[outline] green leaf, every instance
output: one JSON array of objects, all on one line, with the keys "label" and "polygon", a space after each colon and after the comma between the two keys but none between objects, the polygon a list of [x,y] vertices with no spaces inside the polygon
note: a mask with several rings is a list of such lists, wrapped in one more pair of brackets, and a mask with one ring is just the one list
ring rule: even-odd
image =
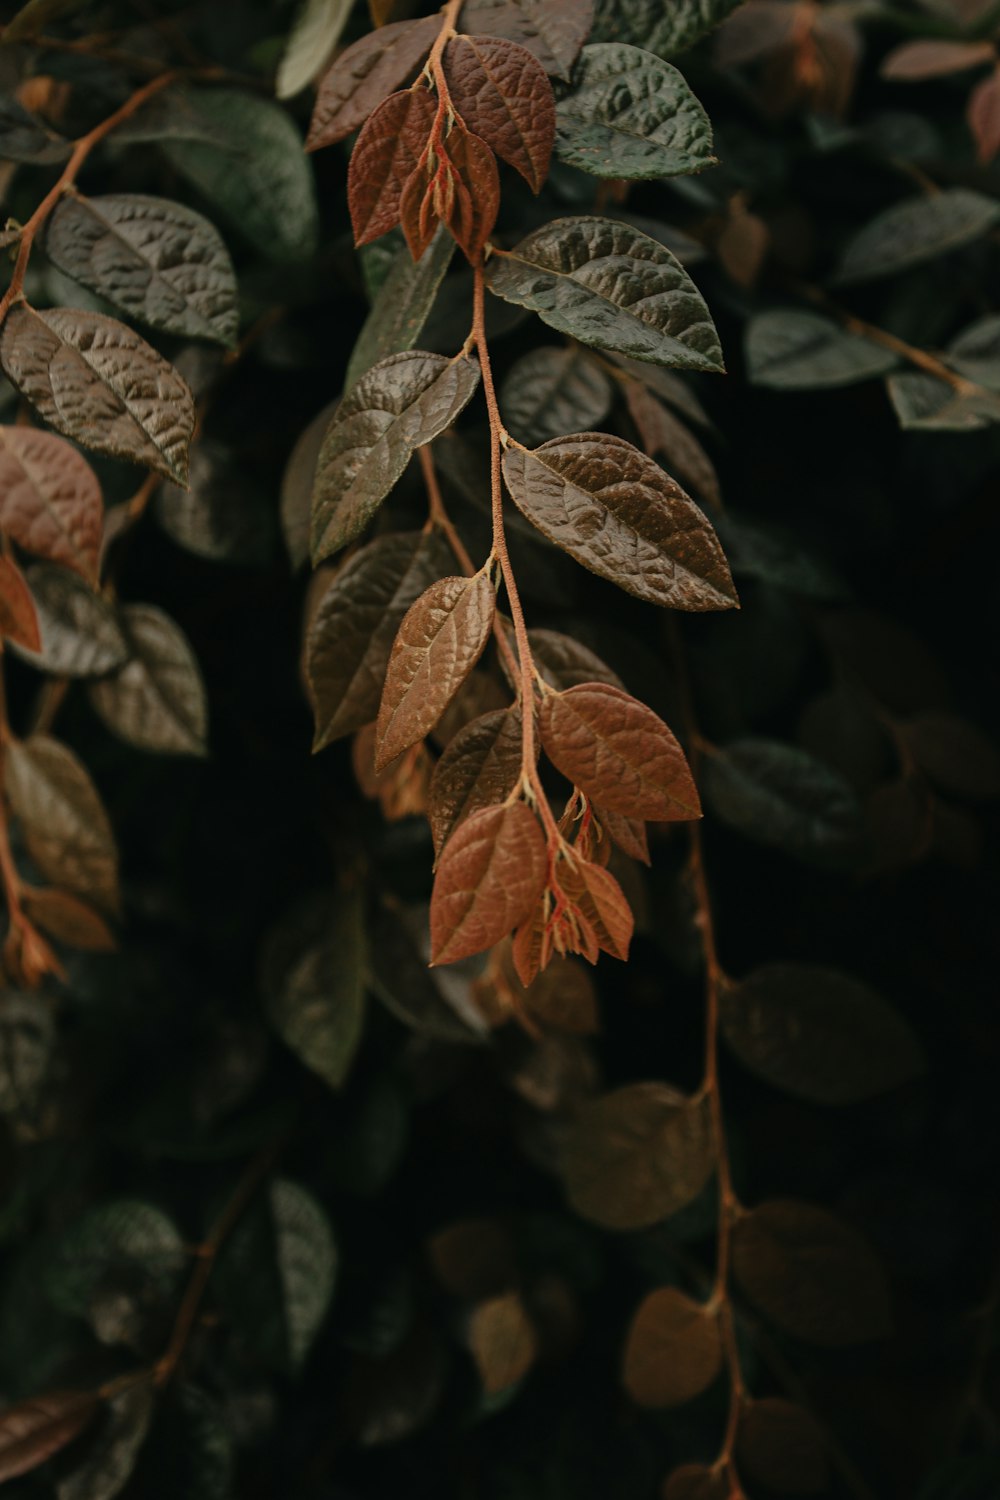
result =
[{"label": "green leaf", "polygon": [[895,354],[817,313],[787,309],[776,309],[753,316],[746,329],[745,348],[748,378],[753,384],[786,390],[826,389],[850,385],[885,374],[898,364]]},{"label": "green leaf", "polygon": [[313,613],[306,635],[306,677],[316,719],[315,751],[373,721],[377,715],[392,643],[407,610],[432,582],[448,573],[454,562],[450,550],[440,534],[408,533],[379,538],[361,550],[337,573]]},{"label": "green leaf", "polygon": [[935,376],[918,372],[907,372],[890,376],[887,383],[889,395],[901,427],[905,430],[963,432],[981,430],[1000,422],[1000,394],[988,390],[961,392]]},{"label": "green leaf", "polygon": [[803,1099],[830,1105],[849,1105],[894,1088],[920,1074],[925,1064],[912,1029],[882,997],[863,983],[837,971],[813,965],[785,963],[765,965],[734,986],[725,986],[721,1006],[721,1026],[727,1043],[745,1066],[774,1086]]},{"label": "green leaf", "polygon": [[850,240],[842,258],[836,281],[841,284],[854,283],[892,275],[938,257],[981,237],[1000,220],[1000,202],[966,188],[949,188],[930,195],[907,200],[882,212]]},{"label": "green leaf", "polygon": [[990,315],[977,320],[966,328],[949,344],[946,357],[949,364],[965,377],[990,389],[1000,391],[1000,315]]},{"label": "green leaf", "polygon": [[592,40],[596,42],[618,41],[640,45],[664,57],[670,57],[688,48],[725,19],[739,4],[741,0],[671,0],[667,6],[660,0],[600,0],[592,33]]},{"label": "green leaf", "polygon": [[270,505],[261,491],[239,470],[232,452],[216,443],[199,439],[191,451],[189,486],[186,490],[171,484],[159,486],[152,506],[158,523],[172,540],[192,554],[213,560],[250,566],[266,563],[272,550],[273,520]]},{"label": "green leaf", "polygon": [[54,1307],[67,1314],[100,1321],[102,1298],[118,1296],[166,1306],[172,1297],[188,1258],[184,1243],[173,1221],[158,1207],[138,1199],[124,1198],[93,1208],[63,1234],[42,1271],[47,1294]]},{"label": "green leaf", "polygon": [[272,1181],[265,1195],[244,1216],[219,1260],[220,1288],[233,1313],[236,1328],[266,1362],[279,1371],[294,1374],[303,1363],[327,1313],[332,1298],[337,1270],[337,1250],[326,1213],[313,1195],[297,1183],[279,1177]]},{"label": "green leaf", "polygon": [[236,279],[226,247],[214,226],[187,206],[142,194],[119,194],[90,199],[74,194],[63,197],[49,222],[45,243],[46,253],[59,268],[139,322],[183,337],[204,338],[232,347],[239,327]]},{"label": "green leaf", "polygon": [[420,336],[442,281],[453,257],[455,241],[443,226],[439,227],[424,255],[416,263],[405,245],[397,251],[387,276],[375,296],[372,307],[354,346],[344,380],[345,390],[350,390],[361,376],[388,356],[411,349]]},{"label": "green leaf", "polygon": [[509,491],[521,511],[548,537],[587,568],[641,598],[660,605],[697,611],[732,608],[737,601],[729,570],[715,534],[699,508],[657,464],[622,439],[599,433],[583,433],[552,441],[533,451],[509,447],[503,456],[503,472]]},{"label": "green leaf", "polygon": [[59,1480],[56,1488],[58,1500],[115,1500],[130,1478],[149,1429],[154,1409],[153,1392],[149,1381],[143,1381],[121,1392],[107,1401],[102,1425],[89,1446],[84,1461]]},{"label": "green leaf", "polygon": [[663,1083],[638,1083],[626,1086],[584,1107],[572,1125],[562,1156],[562,1169],[571,1206],[585,1218],[608,1228],[624,1230],[646,1227],[671,1216],[696,1198],[714,1171],[714,1153],[707,1101],[690,1098]]},{"label": "green leaf", "polygon": [[269,1018],[280,1036],[301,1061],[336,1091],[345,1083],[361,1039],[365,1005],[366,942],[361,892],[340,893],[330,913],[322,941],[298,954],[279,985],[266,997]]},{"label": "green leaf", "polygon": [[63,567],[41,564],[28,568],[26,576],[36,607],[42,642],[41,652],[36,654],[20,649],[18,655],[43,672],[76,678],[102,675],[120,666],[128,656],[128,646],[114,608],[76,574]]},{"label": "green leaf", "polygon": [[172,164],[192,181],[202,195],[267,258],[280,262],[306,260],[314,253],[318,238],[318,208],[310,164],[303,153],[301,135],[286,111],[277,104],[234,89],[200,90],[194,98],[198,119],[217,130],[225,146],[194,140],[166,139],[162,146]]},{"label": "green leaf", "polygon": [[737,741],[706,759],[705,793],[711,808],[721,820],[759,842],[779,848],[805,862],[840,868],[857,852],[858,810],[853,791],[838,773],[802,751],[776,741],[749,738]]},{"label": "green leaf", "polygon": [[22,823],[29,854],[44,875],[55,884],[86,897],[106,911],[116,912],[118,905],[117,847],[104,805],[84,766],[66,746],[47,736],[34,734],[23,741],[13,741],[7,746],[5,788],[15,814]]},{"label": "green leaf", "polygon": [[278,99],[292,98],[318,76],[339,40],[350,15],[354,0],[303,0],[292,28],[277,74],[275,89]]},{"label": "green leaf", "polygon": [[752,520],[725,510],[715,517],[716,527],[734,576],[752,577],[790,592],[821,600],[843,600],[847,586],[833,570],[799,546],[793,534],[767,522]]},{"label": "green leaf", "polygon": [[14,386],[25,395],[53,428],[87,447],[143,465],[183,485],[187,481],[187,449],[194,430],[195,415],[192,394],[175,369],[131,329],[101,314],[56,307],[38,313],[21,301],[10,310],[0,331],[0,363]]},{"label": "green leaf", "polygon": [[679,262],[664,246],[629,225],[595,216],[559,219],[530,234],[510,252],[496,251],[489,262],[489,286],[496,295],[536,312],[549,325],[590,345],[654,363],[717,372],[724,368],[717,334],[703,299]]},{"label": "green leaf", "polygon": [[88,686],[92,705],[112,733],[137,748],[164,754],[206,755],[207,711],[205,691],[198,665],[188,641],[176,623],[155,606],[136,604],[123,606],[118,616],[130,651],[127,661],[112,675],[95,681]]},{"label": "green leaf", "polygon": [[13,990],[1,990],[0,995],[0,1115],[14,1115],[32,1110],[48,1073],[55,1036],[54,1017],[50,1003],[39,994],[23,993]]},{"label": "green leaf", "polygon": [[400,478],[417,447],[430,441],[450,426],[471,399],[479,382],[479,365],[462,354],[450,360],[442,356],[413,350],[390,356],[368,371],[341,402],[328,430],[319,456],[313,497],[312,554],[315,564],[358,537]]},{"label": "green leaf", "polygon": [[572,90],[557,105],[556,153],[565,163],[602,178],[635,179],[669,177],[700,171],[713,164],[711,123],[679,71],[643,49],[617,43],[585,46],[574,70]]},{"label": "green leaf", "polygon": [[613,393],[610,381],[593,358],[578,348],[541,347],[520,358],[511,368],[504,380],[500,394],[500,403],[505,425],[519,442],[532,446],[572,431],[589,430],[604,420],[612,405]]}]

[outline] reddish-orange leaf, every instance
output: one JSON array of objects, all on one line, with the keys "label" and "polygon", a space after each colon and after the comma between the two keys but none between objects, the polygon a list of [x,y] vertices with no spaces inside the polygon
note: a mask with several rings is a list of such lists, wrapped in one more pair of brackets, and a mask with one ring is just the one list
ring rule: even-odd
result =
[{"label": "reddish-orange leaf", "polygon": [[488,574],[483,571],[472,578],[454,577],[443,578],[427,589],[405,614],[392,648],[376,728],[376,770],[380,769],[429,733],[481,655],[490,636],[495,610],[495,590]]},{"label": "reddish-orange leaf", "polygon": [[0,1483],[35,1469],[78,1436],[96,1414],[99,1402],[91,1392],[69,1391],[56,1391],[20,1402],[0,1414]]},{"label": "reddish-orange leaf", "polygon": [[477,809],[504,801],[518,782],[522,763],[522,721],[520,709],[513,707],[487,713],[470,722],[450,741],[435,770],[430,792],[429,816],[435,849],[439,853],[452,831]]},{"label": "reddish-orange leaf", "polygon": [[630,415],[637,429],[643,449],[649,457],[662,457],[669,472],[710,505],[718,506],[721,502],[718,478],[711,460],[698,440],[681,421],[666,408],[657,396],[636,380],[625,384],[625,396]]},{"label": "reddish-orange leaf", "polygon": [[546,926],[546,904],[541,896],[529,914],[513,933],[511,955],[516,974],[522,985],[527,989],[547,966],[551,958],[553,949],[551,938]]},{"label": "reddish-orange leaf", "polygon": [[969,98],[967,110],[967,120],[976,144],[978,160],[984,164],[991,162],[1000,150],[1000,68],[976,86]]},{"label": "reddish-orange leaf", "polygon": [[433,162],[429,153],[424,154],[404,183],[399,205],[400,221],[412,259],[418,262],[429,245],[440,222],[439,205],[448,208],[455,189],[453,175],[447,161]]},{"label": "reddish-orange leaf", "polygon": [[361,246],[385,233],[399,222],[401,193],[425,147],[436,112],[435,102],[427,89],[416,88],[390,95],[372,114],[360,134],[353,150],[348,171],[348,198],[356,245]]},{"label": "reddish-orange leaf", "polygon": [[35,603],[25,580],[17,566],[9,559],[0,554],[0,637],[9,639],[26,650],[37,652],[41,650],[41,639]]},{"label": "reddish-orange leaf", "polygon": [[654,712],[622,690],[605,683],[581,684],[561,693],[545,695],[540,710],[539,719],[544,749],[556,767],[595,802],[632,818],[665,820],[691,819],[700,816],[699,798],[684,753],[671,731]]},{"label": "reddish-orange leaf", "polygon": [[[626,960],[634,925],[633,915],[623,891],[613,876],[598,866],[583,860],[572,860],[559,865],[558,880],[564,893],[594,937],[599,948],[622,961]],[[583,949],[583,955],[591,962],[596,961],[596,956]]]},{"label": "reddish-orange leaf", "polygon": [[499,207],[499,180],[495,157],[490,149],[480,138],[456,121],[447,139],[446,146],[455,182],[455,193],[449,214],[441,215],[453,236],[471,262],[477,259],[494,227]]},{"label": "reddish-orange leaf", "polygon": [[553,91],[542,65],[526,48],[503,38],[484,36],[460,36],[451,40],[444,51],[443,66],[453,105],[469,130],[479,136],[494,153],[516,169],[537,194],[547,177],[555,133],[556,118]]},{"label": "reddish-orange leaf", "polygon": [[595,803],[592,808],[601,826],[610,839],[627,855],[646,865],[650,864],[649,850],[646,826],[644,820],[631,818]]},{"label": "reddish-orange leaf", "polygon": [[96,577],[102,525],[102,497],[98,479],[86,461],[70,443],[52,433],[25,426],[0,428],[0,528],[26,551],[73,569],[92,582]]},{"label": "reddish-orange leaf", "polygon": [[24,890],[22,901],[24,908],[32,922],[56,939],[72,947],[87,951],[102,952],[113,951],[117,946],[115,938],[103,917],[75,895],[58,889]]},{"label": "reddish-orange leaf", "polygon": [[544,888],[548,867],[547,845],[536,817],[523,802],[481,809],[466,820],[447,843],[440,860],[432,896],[430,912],[432,964],[449,963],[477,954],[500,941],[528,916]]},{"label": "reddish-orange leaf", "polygon": [[375,108],[394,90],[400,87],[428,52],[440,28],[440,17],[430,16],[418,20],[396,22],[366,35],[342,52],[321,80],[305,148],[312,151],[334,144],[362,125]]},{"label": "reddish-orange leaf", "polygon": [[910,81],[931,78],[962,71],[985,62],[993,61],[996,56],[993,44],[987,41],[969,42],[938,40],[921,40],[905,43],[895,48],[887,55],[880,69],[882,76],[889,79]]}]

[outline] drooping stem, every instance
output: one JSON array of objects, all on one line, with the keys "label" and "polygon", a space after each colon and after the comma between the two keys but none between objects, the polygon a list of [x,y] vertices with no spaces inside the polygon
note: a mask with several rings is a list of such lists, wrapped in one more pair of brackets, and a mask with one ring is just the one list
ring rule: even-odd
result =
[{"label": "drooping stem", "polygon": [[983,391],[982,387],[951,370],[943,361],[926,351],[910,344],[888,331],[870,323],[841,307],[830,299],[822,289],[801,284],[798,289],[803,296],[835,317],[847,331],[864,338],[895,354],[915,367],[947,384],[960,396],[978,395]]}]

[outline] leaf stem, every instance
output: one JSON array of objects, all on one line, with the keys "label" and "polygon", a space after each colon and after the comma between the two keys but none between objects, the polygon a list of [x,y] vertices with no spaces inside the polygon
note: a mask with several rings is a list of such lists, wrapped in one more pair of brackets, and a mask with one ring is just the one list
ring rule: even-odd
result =
[{"label": "leaf stem", "polygon": [[23,887],[11,850],[7,816],[7,806],[4,794],[4,777],[7,745],[11,737],[7,713],[3,650],[0,642],[0,873],[9,919],[12,925],[23,930],[29,924],[24,912],[21,899]]},{"label": "leaf stem", "polygon": [[984,388],[953,371],[940,359],[926,351],[910,344],[890,332],[870,323],[841,307],[829,298],[821,288],[802,284],[798,289],[803,296],[835,317],[848,332],[865,338],[897,355],[917,368],[949,385],[959,396],[979,395]]}]

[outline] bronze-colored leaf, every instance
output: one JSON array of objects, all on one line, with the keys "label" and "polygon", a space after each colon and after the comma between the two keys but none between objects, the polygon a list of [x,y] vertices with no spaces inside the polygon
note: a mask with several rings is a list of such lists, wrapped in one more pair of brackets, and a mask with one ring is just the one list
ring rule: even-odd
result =
[{"label": "bronze-colored leaf", "polygon": [[449,427],[471,399],[479,380],[479,364],[461,354],[453,359],[412,349],[386,358],[363,375],[338,407],[323,442],[318,460],[313,496],[311,543],[314,564],[335,552],[360,534],[401,476],[415,449],[431,440]]},{"label": "bronze-colored leaf", "polygon": [[134,604],[122,607],[120,619],[130,652],[127,661],[113,674],[89,683],[90,702],[112,732],[136,748],[162,753],[200,756],[207,753],[207,701],[200,670],[190,645],[179,626],[162,611],[150,605]]},{"label": "bronze-colored leaf", "polygon": [[473,577],[447,577],[430,586],[407,611],[393,643],[377,723],[376,769],[380,769],[429,733],[483,652],[491,632],[495,609],[495,590],[488,573],[481,572]]},{"label": "bronze-colored leaf", "polygon": [[527,633],[536,667],[545,681],[556,690],[563,691],[583,683],[606,683],[619,688],[623,687],[620,678],[594,652],[571,637],[553,630],[533,629]]},{"label": "bronze-colored leaf", "polygon": [[0,1414],[0,1484],[36,1468],[71,1442],[80,1434],[96,1415],[99,1405],[98,1398],[91,1392],[75,1391],[56,1391],[20,1402]]},{"label": "bronze-colored leaf", "polygon": [[5,787],[14,811],[22,823],[30,856],[49,880],[96,903],[103,910],[118,910],[117,848],[104,805],[85,768],[65,745],[45,735],[35,735],[23,741],[13,741],[7,746]]},{"label": "bronze-colored leaf", "polygon": [[429,51],[440,29],[440,18],[435,15],[416,20],[390,23],[364,36],[342,52],[321,80],[306,143],[307,152],[334,144],[361,126],[376,107],[393,91],[401,86]]},{"label": "bronze-colored leaf", "polygon": [[664,1083],[630,1084],[587,1106],[577,1118],[566,1144],[563,1168],[570,1204],[584,1217],[608,1228],[625,1230],[645,1227],[667,1218],[697,1197],[714,1171],[714,1155],[707,1101],[685,1096]]},{"label": "bronze-colored leaf", "polygon": [[621,961],[626,961],[634,926],[634,918],[627,900],[616,879],[606,870],[584,859],[563,862],[560,866],[558,878],[565,894],[592,934],[598,947]]},{"label": "bronze-colored leaf", "polygon": [[56,435],[26,426],[0,428],[0,528],[26,551],[76,570],[90,582],[96,578],[100,545],[103,503],[98,478],[76,449]]},{"label": "bronze-colored leaf", "polygon": [[503,802],[516,786],[522,767],[522,720],[520,708],[512,707],[483,714],[462,728],[449,743],[435,769],[430,791],[429,818],[437,855],[457,826],[478,809]]},{"label": "bronze-colored leaf", "polygon": [[868,1244],[857,1232],[823,1208],[792,1200],[776,1200],[764,1203],[738,1220],[733,1237],[733,1267],[735,1276],[754,1305],[781,1329],[814,1344],[836,1348],[885,1337],[890,1328],[890,1305],[884,1273]]},{"label": "bronze-colored leaf", "polygon": [[650,865],[650,858],[647,831],[643,820],[631,818],[595,803],[592,808],[602,829],[607,835],[626,855],[646,865]]},{"label": "bronze-colored leaf", "polygon": [[426,88],[415,88],[390,95],[370,116],[360,134],[351,156],[348,175],[348,198],[356,246],[367,244],[392,228],[400,221],[400,201],[404,186],[416,167],[427,140],[435,114],[435,102]]},{"label": "bronze-colored leaf", "polygon": [[38,651],[24,654],[32,665],[49,674],[76,677],[99,676],[120,666],[127,656],[128,647],[114,607],[74,572],[56,564],[35,564],[28,569],[26,577],[35,603],[41,638]]},{"label": "bronze-colored leaf", "polygon": [[113,952],[117,946],[114,935],[103,917],[80,899],[66,891],[54,889],[34,889],[23,892],[22,903],[30,919],[50,936],[71,947],[94,952]]},{"label": "bronze-colored leaf", "polygon": [[41,647],[41,636],[35,603],[25,579],[17,565],[7,557],[0,555],[0,639],[8,639],[28,652],[38,652]]},{"label": "bronze-colored leaf", "polygon": [[714,1469],[698,1464],[685,1464],[674,1470],[665,1481],[662,1491],[662,1500],[741,1500],[742,1491],[732,1485],[726,1473],[721,1469]]},{"label": "bronze-colored leaf", "polygon": [[664,1287],[651,1292],[640,1305],[631,1324],[624,1353],[623,1382],[630,1395],[640,1406],[658,1408],[679,1405],[701,1394],[720,1374],[723,1362],[723,1348],[717,1317],[708,1305],[693,1299],[675,1287]]},{"label": "bronze-colored leaf", "polygon": [[503,457],[504,478],[516,505],[542,532],[584,566],[648,602],[695,611],[733,608],[738,598],[718,539],[702,511],[660,467],[623,439],[600,433],[584,433],[551,441],[532,451],[509,447]]},{"label": "bronze-colored leaf", "polygon": [[782,1398],[766,1398],[752,1402],[741,1415],[736,1438],[736,1457],[741,1469],[746,1475],[778,1494],[808,1495],[826,1490],[831,1478],[821,1429],[802,1407]]},{"label": "bronze-colored leaf", "polygon": [[462,1220],[433,1235],[427,1245],[428,1258],[441,1285],[452,1295],[467,1301],[478,1301],[496,1296],[512,1287],[517,1275],[516,1258],[511,1234],[505,1224],[495,1218]]},{"label": "bronze-colored leaf", "polygon": [[688,820],[700,816],[699,796],[681,746],[664,722],[650,709],[619,688],[601,683],[589,683],[543,697],[538,716],[544,749],[555,766],[594,801],[628,817],[659,820]]},{"label": "bronze-colored leaf", "polygon": [[50,308],[38,313],[23,302],[12,307],[0,331],[0,363],[14,386],[28,398],[46,421],[59,432],[95,450],[145,466],[183,485],[187,482],[188,446],[194,430],[195,412],[191,391],[174,368],[127,326],[101,314],[69,308]]},{"label": "bronze-colored leaf", "polygon": [[662,457],[669,472],[710,506],[717,507],[722,503],[718,478],[711,460],[699,441],[681,421],[669,411],[655,394],[637,381],[627,381],[625,385],[626,402],[644,450],[649,457]]},{"label": "bronze-colored leaf", "polygon": [[431,961],[436,964],[454,962],[490,948],[526,918],[540,895],[547,877],[548,860],[545,840],[536,817],[522,801],[483,809],[473,814],[453,833],[440,858],[431,903]]},{"label": "bronze-colored leaf", "polygon": [[503,37],[522,45],[536,56],[547,74],[569,80],[571,68],[592,25],[594,8],[593,0],[467,0],[462,11],[462,24],[468,31]]},{"label": "bronze-colored leaf", "polygon": [[458,36],[448,43],[443,56],[443,66],[452,102],[468,129],[484,140],[488,147],[519,172],[536,194],[547,176],[555,132],[555,104],[552,88],[543,68],[531,52],[511,40],[486,36]]},{"label": "bronze-colored leaf", "polygon": [[883,61],[880,70],[881,76],[888,79],[913,81],[942,76],[994,61],[997,54],[991,41],[966,42],[934,39],[906,42],[892,49]]},{"label": "bronze-colored leaf", "polygon": [[479,1304],[472,1313],[469,1328],[470,1348],[486,1393],[493,1396],[515,1384],[525,1376],[535,1360],[537,1352],[537,1338],[534,1327],[519,1294],[513,1291]]}]

